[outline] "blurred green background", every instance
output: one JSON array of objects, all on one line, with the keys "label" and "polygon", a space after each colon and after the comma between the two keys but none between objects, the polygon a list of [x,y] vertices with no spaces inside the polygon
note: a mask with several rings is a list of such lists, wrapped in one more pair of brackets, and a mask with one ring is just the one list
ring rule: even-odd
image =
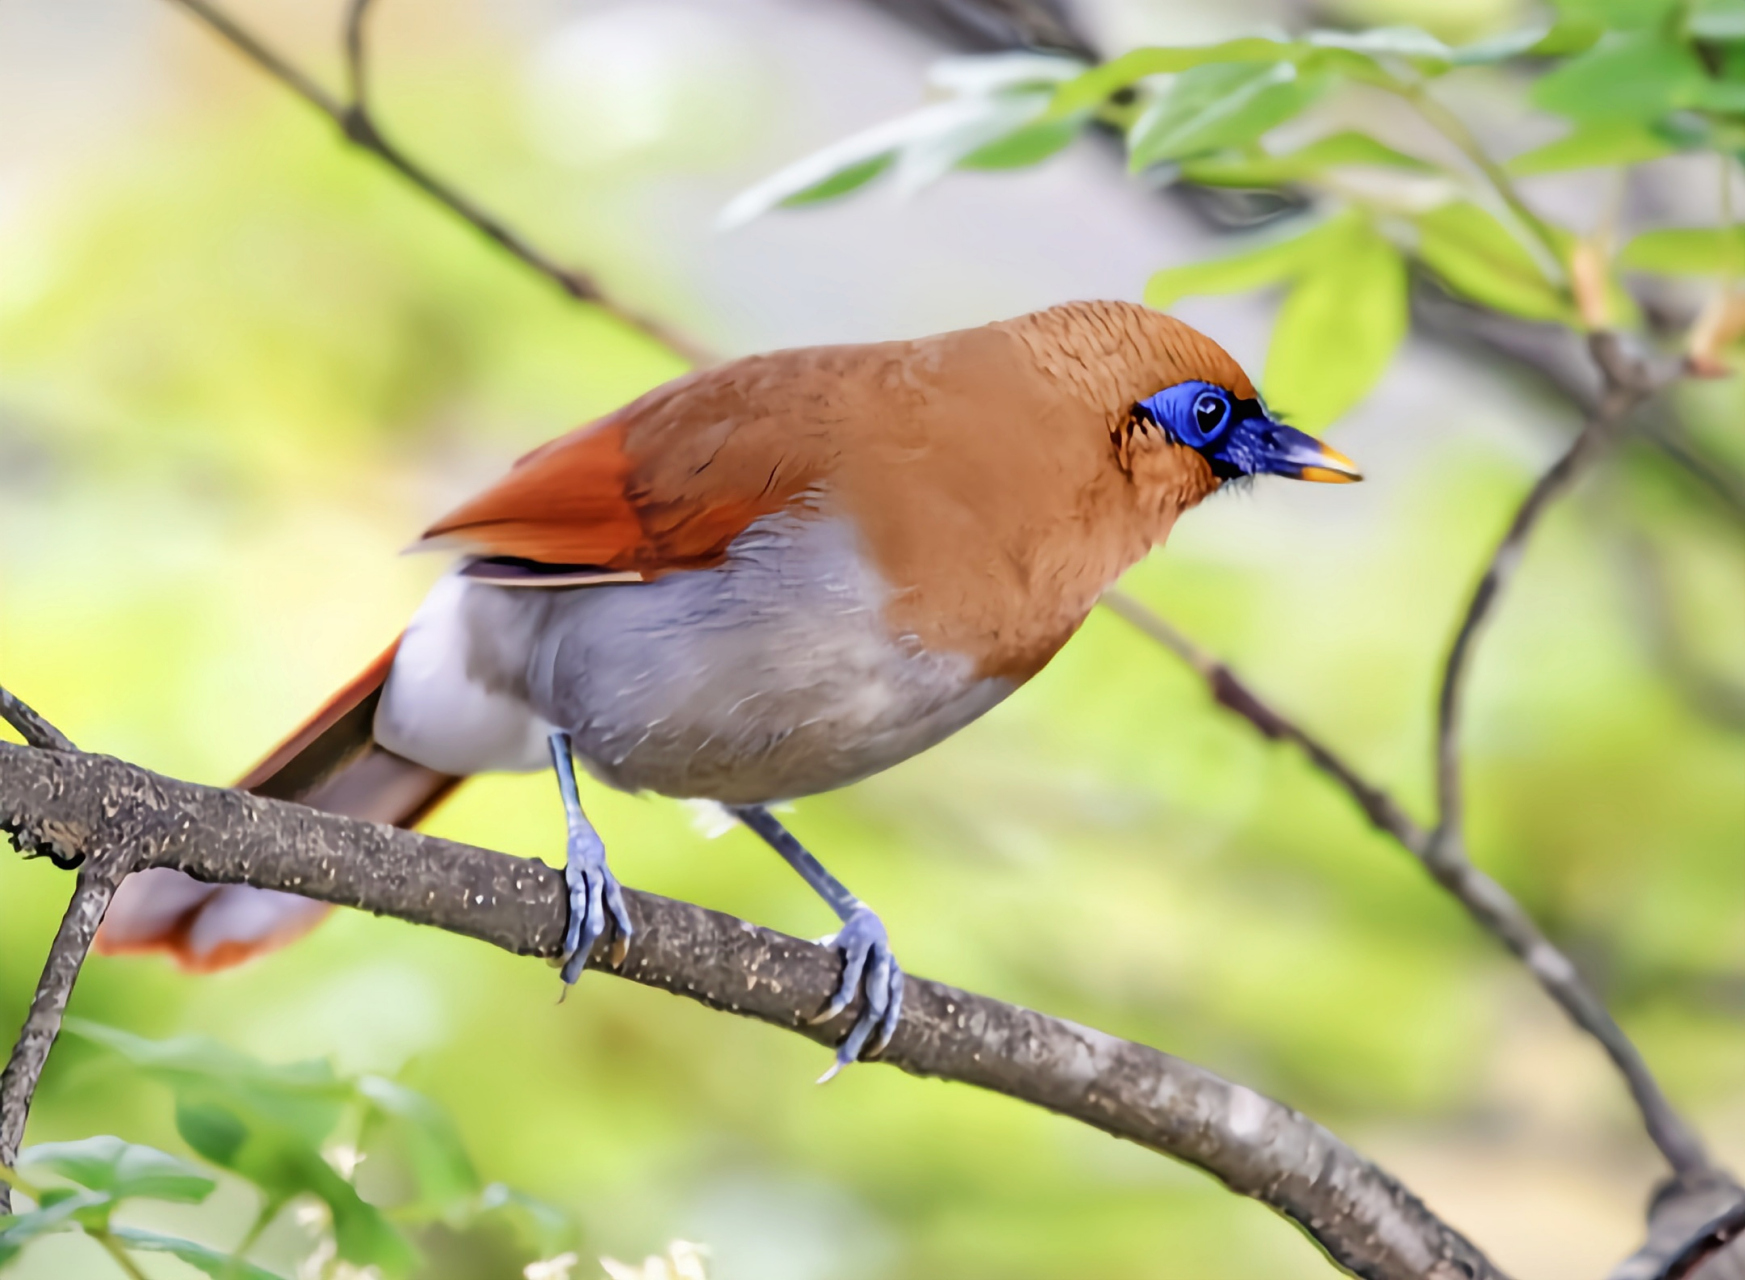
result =
[{"label": "blurred green background", "polygon": [[[487,247],[166,6],[143,0],[14,1],[0,20],[0,677],[85,747],[214,784],[234,777],[395,635],[442,564],[396,554],[433,515],[495,476],[521,451],[682,371],[674,357]],[[1197,680],[1119,620],[1101,613],[1033,685],[943,747],[854,789],[797,805],[793,826],[885,918],[907,969],[1163,1047],[1292,1103],[1373,1155],[1522,1278],[1601,1273],[1633,1246],[1657,1165],[1616,1078],[1509,961],[1303,761],[1212,706]],[[298,946],[237,972],[192,979],[150,960],[93,960],[73,1012],[150,1035],[197,1030],[274,1061],[313,1056],[398,1076],[452,1111],[482,1172],[574,1210],[591,1256],[641,1257],[677,1235],[709,1244],[718,1280],[1119,1277],[1268,1280],[1333,1274],[1309,1242],[1269,1212],[1166,1160],[1008,1101],[867,1066],[814,1089],[825,1051],[795,1038],[594,974],[560,1007],[552,971],[440,933],[343,912]],[[728,238],[707,231],[726,194],[793,155],[910,104],[931,46],[857,4],[443,4],[385,7],[378,24],[382,112],[407,145],[642,309],[669,315],[720,350],[924,332],[1088,294],[1137,297],[1151,267],[1205,254],[1210,233],[1109,176],[1093,142],[1033,175],[965,177],[917,199],[778,216]],[[1468,732],[1473,853],[1568,947],[1723,1159],[1745,1168],[1745,737],[1667,676],[1626,569],[1644,537],[1666,568],[1678,624],[1712,671],[1745,679],[1745,562],[1737,523],[1649,450],[1631,447],[1548,520],[1475,668]],[[1570,408],[1481,357],[1415,342],[1378,392],[1334,437],[1373,477],[1361,490],[1264,484],[1196,511],[1127,583],[1425,814],[1433,681],[1455,616],[1526,483],[1574,427]],[[706,840],[681,805],[589,788],[583,796],[626,882],[813,937],[831,924],[804,886],[744,832]],[[32,1142],[109,1132],[179,1151],[167,1097],[70,1040],[57,1048],[32,1117]],[[430,825],[431,831],[559,862],[563,815],[547,777],[474,781]],[[0,1028],[19,1023],[71,878],[0,855]],[[1111,41],[1208,38],[1281,14],[1275,7],[1131,2],[1086,6]],[[238,4],[324,75],[336,71],[337,5]],[[1745,464],[1739,379],[1695,388],[1680,408],[1710,449]],[[235,1184],[208,1205],[151,1220],[223,1246],[242,1233],[253,1204]],[[1256,367],[1266,308],[1222,300],[1182,308]],[[84,1241],[44,1244],[19,1275],[109,1275]],[[1364,3],[1349,15],[1438,22],[1438,6]],[[1460,37],[1519,15],[1439,5]],[[289,1268],[301,1239],[287,1217],[260,1256]]]}]

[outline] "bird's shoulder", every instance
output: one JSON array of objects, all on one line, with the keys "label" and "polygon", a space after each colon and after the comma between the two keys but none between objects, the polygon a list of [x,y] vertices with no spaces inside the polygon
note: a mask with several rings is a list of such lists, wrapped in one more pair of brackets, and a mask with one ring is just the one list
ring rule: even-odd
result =
[{"label": "bird's shoulder", "polygon": [[686,375],[525,455],[502,479],[432,525],[423,538],[457,545],[476,556],[499,562],[500,580],[561,586],[593,574],[643,578],[720,563],[730,543],[753,522],[827,488],[837,468],[884,453],[930,443],[967,412],[978,394],[1011,393],[1020,351],[1009,339],[994,331],[970,331],[921,340],[802,348],[748,357]]}]

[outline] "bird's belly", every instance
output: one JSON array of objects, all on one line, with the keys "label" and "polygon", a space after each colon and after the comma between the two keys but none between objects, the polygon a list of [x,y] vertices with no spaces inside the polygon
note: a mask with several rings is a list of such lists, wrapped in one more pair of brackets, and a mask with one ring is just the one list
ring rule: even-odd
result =
[{"label": "bird's belly", "polygon": [[735,543],[728,561],[716,569],[676,573],[647,584],[585,588],[554,595],[529,667],[529,700],[542,718],[571,732],[578,755],[597,776],[615,787],[754,804],[832,789],[870,775],[927,748],[988,710],[1012,689],[1010,681],[979,677],[964,654],[928,652],[887,630],[880,615],[889,590],[860,558],[848,528],[826,519],[785,515],[760,521]]}]

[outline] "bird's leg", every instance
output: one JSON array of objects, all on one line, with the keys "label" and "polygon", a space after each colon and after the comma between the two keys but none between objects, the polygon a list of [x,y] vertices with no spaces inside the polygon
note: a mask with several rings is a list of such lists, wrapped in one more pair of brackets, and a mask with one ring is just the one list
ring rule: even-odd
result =
[{"label": "bird's leg", "polygon": [[[843,926],[830,942],[844,955],[844,970],[832,1002],[812,1021],[823,1022],[841,1013],[864,986],[866,1005],[837,1052],[834,1064],[820,1079],[820,1084],[860,1057],[864,1047],[870,1057],[881,1053],[889,1042],[900,1017],[904,977],[891,952],[886,929],[877,915],[862,903],[815,858],[763,805],[731,806],[731,812],[775,850],[837,914]],[[866,1043],[877,1031],[870,1048]]]},{"label": "bird's leg", "polygon": [[619,965],[626,955],[633,928],[623,902],[620,886],[607,866],[604,845],[581,807],[569,736],[561,731],[550,734],[549,745],[565,808],[568,832],[565,875],[569,899],[569,914],[564,940],[562,979],[567,987],[577,980],[595,944],[607,931],[606,915],[609,911],[618,933],[612,951],[612,964]]}]

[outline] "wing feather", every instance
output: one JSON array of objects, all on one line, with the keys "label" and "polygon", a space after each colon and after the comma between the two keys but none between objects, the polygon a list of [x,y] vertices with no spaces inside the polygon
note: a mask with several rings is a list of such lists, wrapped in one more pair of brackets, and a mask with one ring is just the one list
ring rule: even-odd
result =
[{"label": "wing feather", "polygon": [[793,405],[793,352],[785,359],[764,357],[704,371],[658,389],[614,414],[559,438],[522,458],[504,478],[428,528],[422,541],[456,544],[477,558],[464,572],[500,585],[539,588],[655,580],[666,573],[719,565],[732,542],[758,518],[786,508],[818,474],[817,440]]}]

